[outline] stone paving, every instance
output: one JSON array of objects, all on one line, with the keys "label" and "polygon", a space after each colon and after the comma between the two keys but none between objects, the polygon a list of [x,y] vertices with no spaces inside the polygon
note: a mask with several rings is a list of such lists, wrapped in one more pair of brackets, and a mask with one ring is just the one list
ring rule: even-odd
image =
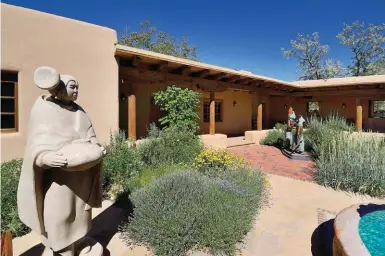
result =
[{"label": "stone paving", "polygon": [[[305,256],[309,255],[318,256],[330,255],[333,232],[333,219],[320,223],[319,211],[328,211],[337,213],[346,207],[359,202],[368,202],[385,204],[383,200],[337,191],[317,185],[313,182],[307,182],[279,176],[268,174],[269,184],[269,202],[259,213],[251,231],[244,240],[241,251],[238,255],[245,256],[263,255],[270,256]],[[122,239],[117,227],[122,223],[121,221],[127,219],[121,205],[104,200],[102,209],[93,209],[94,220],[91,235],[106,248],[105,255],[116,256],[154,256],[147,248],[140,246],[129,248]],[[41,255],[44,249],[40,242],[40,238],[36,233],[31,233],[13,240],[14,255],[29,256]],[[197,252],[191,255],[195,256],[208,255]]]},{"label": "stone paving", "polygon": [[315,171],[315,166],[313,161],[296,160],[292,160],[283,155],[281,151],[275,147],[262,145],[252,145],[240,146],[227,149],[234,154],[244,158],[251,162],[252,167],[259,168],[266,173],[278,175],[292,178],[300,180],[312,181]]}]

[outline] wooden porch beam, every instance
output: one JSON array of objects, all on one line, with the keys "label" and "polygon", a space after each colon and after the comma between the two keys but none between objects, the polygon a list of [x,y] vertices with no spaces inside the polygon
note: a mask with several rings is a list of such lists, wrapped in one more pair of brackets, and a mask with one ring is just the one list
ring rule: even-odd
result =
[{"label": "wooden porch beam", "polygon": [[240,76],[238,75],[236,75],[231,77],[225,82],[233,83],[240,79]]},{"label": "wooden porch beam", "polygon": [[157,71],[161,72],[165,71],[168,66],[168,62],[167,61],[163,61],[161,62],[155,66],[154,70]]},{"label": "wooden porch beam", "polygon": [[140,64],[142,60],[143,59],[139,56],[134,56],[132,60],[132,61],[131,65],[135,67],[139,67]]},{"label": "wooden porch beam", "polygon": [[215,80],[219,80],[225,77],[226,77],[227,73],[222,72],[217,74],[211,75],[206,77],[206,79]]},{"label": "wooden porch beam", "polygon": [[196,72],[192,73],[191,76],[194,77],[198,77],[202,78],[209,74],[210,72],[210,70],[206,69]]},{"label": "wooden porch beam", "polygon": [[252,82],[253,78],[246,78],[242,79],[239,80],[235,82],[238,84],[247,84]]},{"label": "wooden porch beam", "polygon": [[191,67],[186,65],[184,65],[171,71],[171,73],[183,75],[181,76],[188,76],[191,72]]}]

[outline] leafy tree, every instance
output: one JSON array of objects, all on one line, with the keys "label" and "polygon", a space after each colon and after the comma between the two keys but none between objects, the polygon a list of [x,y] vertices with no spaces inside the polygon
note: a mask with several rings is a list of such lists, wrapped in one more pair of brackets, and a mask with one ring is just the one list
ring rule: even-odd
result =
[{"label": "leafy tree", "polygon": [[198,123],[199,117],[198,109],[200,101],[201,93],[196,92],[187,88],[183,89],[174,85],[168,87],[166,90],[157,92],[153,94],[154,98],[155,104],[159,106],[161,110],[165,111],[166,115],[159,120],[162,126],[170,127],[174,127],[182,129],[186,129],[192,132],[197,132],[199,128]]},{"label": "leafy tree", "polygon": [[311,36],[309,35],[298,34],[297,38],[295,40],[291,40],[291,48],[287,50],[281,47],[281,49],[285,57],[289,59],[298,59],[299,73],[300,73],[299,80],[309,80],[326,79],[341,76],[342,74],[342,65],[340,62],[331,60],[332,59],[326,59],[326,56],[329,50],[329,45],[323,45],[320,43],[319,36],[318,32],[314,32]]},{"label": "leafy tree", "polygon": [[348,67],[351,75],[356,76],[369,75],[378,72],[383,72],[385,52],[385,24],[377,25],[370,24],[367,26],[362,22],[355,21],[350,25],[344,24],[342,32],[337,35],[343,45],[347,45],[353,54],[351,65]]},{"label": "leafy tree", "polygon": [[165,54],[177,57],[195,60],[197,60],[196,50],[196,46],[189,46],[188,41],[186,37],[181,37],[180,43],[176,42],[175,38],[165,32],[159,30],[155,27],[151,25],[150,21],[144,21],[140,23],[141,30],[137,32],[133,32],[129,33],[127,27],[124,31],[120,38],[119,43],[120,44],[143,49]]},{"label": "leafy tree", "polygon": [[376,61],[368,65],[368,66],[366,74],[369,75],[385,75],[385,57],[381,58]]}]

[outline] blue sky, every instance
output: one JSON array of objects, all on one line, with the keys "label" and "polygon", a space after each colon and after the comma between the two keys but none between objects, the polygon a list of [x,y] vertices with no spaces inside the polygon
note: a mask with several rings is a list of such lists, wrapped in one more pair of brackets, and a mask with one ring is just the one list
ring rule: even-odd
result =
[{"label": "blue sky", "polygon": [[148,20],[159,29],[177,37],[187,36],[191,45],[197,45],[197,53],[200,61],[230,68],[247,70],[257,74],[290,81],[296,80],[297,72],[296,61],[284,59],[280,47],[289,47],[290,39],[294,39],[298,33],[311,33],[316,31],[320,33],[321,42],[330,46],[329,57],[341,61],[346,65],[349,61],[349,51],[341,45],[336,37],[337,33],[341,31],[343,23],[350,23],[356,20],[376,24],[385,23],[385,0],[296,0],[232,1],[203,1],[199,0],[191,1],[157,1],[153,0],[141,1],[124,1],[120,0],[110,1],[48,0],[7,0],[2,2],[84,21],[112,28],[120,34],[127,25],[131,31],[138,29],[140,21]]}]

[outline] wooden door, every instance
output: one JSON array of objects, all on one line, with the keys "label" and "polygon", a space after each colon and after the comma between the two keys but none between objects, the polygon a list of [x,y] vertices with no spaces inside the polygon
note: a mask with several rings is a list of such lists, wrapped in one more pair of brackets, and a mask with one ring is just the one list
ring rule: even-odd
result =
[{"label": "wooden door", "polygon": [[159,106],[156,105],[153,97],[151,95],[150,100],[150,107],[149,120],[149,124],[153,123],[157,124],[155,125],[160,128],[161,127],[160,124],[159,119],[165,115],[165,112],[161,110],[160,110]]}]

